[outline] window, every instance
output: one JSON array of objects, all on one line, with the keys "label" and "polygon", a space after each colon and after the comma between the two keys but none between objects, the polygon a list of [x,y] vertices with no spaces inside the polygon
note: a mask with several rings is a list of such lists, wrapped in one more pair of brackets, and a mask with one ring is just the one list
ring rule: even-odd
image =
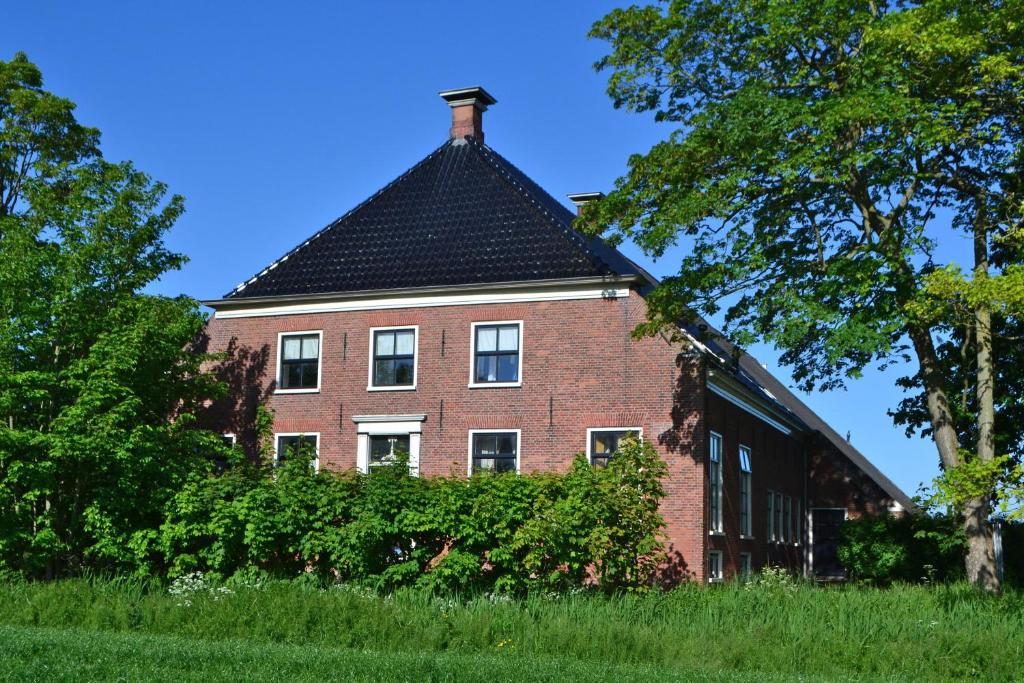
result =
[{"label": "window", "polygon": [[784,539],[783,514],[783,495],[777,491],[775,494],[775,509],[776,523],[775,521],[776,536],[775,540],[782,542]]},{"label": "window", "polygon": [[410,453],[410,437],[408,433],[403,435],[369,435],[369,460],[368,465],[371,471],[376,467],[393,464],[401,453],[408,457]]},{"label": "window", "polygon": [[793,501],[792,497],[786,496],[785,501],[785,513],[784,536],[784,540],[787,542],[793,542],[794,538],[793,527]]},{"label": "window", "polygon": [[752,557],[750,552],[741,552],[739,555],[739,572],[741,577],[745,579],[750,578],[752,571]]},{"label": "window", "polygon": [[222,439],[224,446],[230,448],[236,445],[236,435],[232,433],[226,433],[222,435]]},{"label": "window", "polygon": [[642,433],[640,428],[594,428],[588,430],[589,437],[588,442],[588,451],[591,464],[598,466],[606,466],[610,458],[618,449],[621,440],[628,435],[632,435],[639,439]]},{"label": "window", "polygon": [[393,462],[398,455],[403,453],[407,455],[410,476],[419,476],[419,462],[422,428],[426,418],[425,414],[409,414],[397,415],[380,414],[376,415],[353,415],[352,419],[356,426],[357,439],[356,446],[356,465],[359,472],[370,473],[374,468]]},{"label": "window", "polygon": [[370,369],[370,381],[368,389],[414,389],[416,382],[416,346],[417,326],[400,328],[371,328],[371,349],[372,361]]},{"label": "window", "polygon": [[287,434],[277,434],[274,467],[278,466],[284,459],[297,456],[302,448],[311,448],[313,452],[313,465],[316,470],[319,466],[318,449],[318,443],[319,433],[289,433]]},{"label": "window", "polygon": [[751,449],[746,446],[739,446],[740,470],[740,532],[742,536],[752,536],[752,486]]},{"label": "window", "polygon": [[485,471],[496,472],[518,472],[518,452],[519,430],[509,431],[470,431],[471,458],[470,473]]},{"label": "window", "polygon": [[793,503],[793,521],[796,528],[794,529],[796,532],[793,538],[793,542],[799,545],[804,536],[803,517],[800,516],[800,499],[798,498]]},{"label": "window", "polygon": [[285,333],[279,334],[279,358],[277,384],[277,391],[284,393],[314,392],[319,390],[320,378],[320,357],[322,332]]},{"label": "window", "polygon": [[710,480],[709,503],[709,531],[719,533],[723,531],[722,514],[722,436],[711,431],[710,438],[710,451],[709,476]]},{"label": "window", "polygon": [[521,376],[520,371],[522,356],[521,339],[522,323],[517,321],[490,323],[472,323],[473,363],[470,386],[517,386],[521,384]]},{"label": "window", "polygon": [[775,495],[773,491],[767,490],[767,541],[776,541],[775,515],[774,510]]},{"label": "window", "polygon": [[723,579],[722,556],[721,551],[713,550],[708,553],[708,578],[709,582],[719,582]]}]

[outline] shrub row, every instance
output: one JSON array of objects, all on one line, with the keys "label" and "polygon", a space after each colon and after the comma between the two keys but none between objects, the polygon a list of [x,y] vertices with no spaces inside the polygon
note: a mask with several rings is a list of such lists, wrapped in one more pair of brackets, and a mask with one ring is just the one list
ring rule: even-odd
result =
[{"label": "shrub row", "polygon": [[325,581],[342,581],[387,590],[402,586],[416,586],[439,591],[492,590],[497,592],[560,591],[591,583],[607,591],[649,587],[663,554],[662,531],[664,523],[658,509],[666,467],[650,444],[627,440],[605,468],[595,468],[579,455],[567,473],[425,478],[411,477],[404,462],[378,468],[371,473],[313,471],[308,453],[287,459],[278,467],[240,460],[219,476],[194,478],[170,501],[164,523],[137,544],[142,573],[178,576],[198,570],[224,580],[234,577],[292,578],[306,575]]}]

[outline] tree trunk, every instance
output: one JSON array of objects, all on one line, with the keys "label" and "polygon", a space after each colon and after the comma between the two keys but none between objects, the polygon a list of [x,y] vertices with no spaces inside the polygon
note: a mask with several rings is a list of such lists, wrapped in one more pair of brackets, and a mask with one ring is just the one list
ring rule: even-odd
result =
[{"label": "tree trunk", "polygon": [[925,389],[926,401],[935,444],[944,470],[960,465],[959,442],[945,387],[945,381],[929,328],[914,326],[908,330],[919,362],[919,369]]},{"label": "tree trunk", "polygon": [[[981,301],[975,308],[975,339],[977,347],[976,391],[978,405],[977,419],[978,437],[976,456],[981,462],[991,462],[995,457],[994,428],[994,375],[992,349],[991,310],[987,302]],[[992,592],[1000,592],[1000,584],[996,569],[994,547],[991,526],[989,522],[990,506],[990,496],[986,494],[969,500],[963,511],[964,526],[968,547],[965,563],[968,580],[979,588]],[[988,276],[988,255],[984,208],[982,204],[978,210],[975,225],[974,249],[975,253],[975,282],[984,281]]]}]

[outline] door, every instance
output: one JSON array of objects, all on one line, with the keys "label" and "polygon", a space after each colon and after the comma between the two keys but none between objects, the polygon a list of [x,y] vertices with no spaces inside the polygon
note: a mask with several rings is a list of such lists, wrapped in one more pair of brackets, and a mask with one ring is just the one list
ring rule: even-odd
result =
[{"label": "door", "polygon": [[811,542],[812,546],[812,572],[814,577],[832,579],[845,577],[845,571],[839,560],[837,552],[841,527],[846,517],[846,510],[842,508],[814,508],[812,512]]}]

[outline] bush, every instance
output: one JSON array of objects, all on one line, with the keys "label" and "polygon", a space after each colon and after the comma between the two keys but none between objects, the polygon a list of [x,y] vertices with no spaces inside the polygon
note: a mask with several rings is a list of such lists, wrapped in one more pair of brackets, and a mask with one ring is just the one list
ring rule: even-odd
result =
[{"label": "bush", "polygon": [[219,476],[196,477],[174,497],[151,550],[172,578],[200,570],[217,580],[308,577],[321,582],[347,582],[385,591],[411,585],[439,592],[482,591],[521,593],[533,590],[560,591],[591,584],[606,591],[647,589],[663,556],[663,520],[658,510],[666,467],[650,444],[627,439],[606,468],[593,468],[581,454],[566,474],[478,474],[468,478],[419,478],[410,476],[405,461],[374,469],[373,473],[313,471],[310,452],[296,454],[274,469],[265,456],[263,463],[238,463]]},{"label": "bush", "polygon": [[963,558],[966,551],[965,539],[955,518],[949,515],[910,514],[899,517],[888,515],[859,517],[843,524],[841,541],[838,550],[839,558],[853,580],[875,585],[887,585],[897,581],[913,583],[937,581],[946,582],[962,578],[964,573]]}]

